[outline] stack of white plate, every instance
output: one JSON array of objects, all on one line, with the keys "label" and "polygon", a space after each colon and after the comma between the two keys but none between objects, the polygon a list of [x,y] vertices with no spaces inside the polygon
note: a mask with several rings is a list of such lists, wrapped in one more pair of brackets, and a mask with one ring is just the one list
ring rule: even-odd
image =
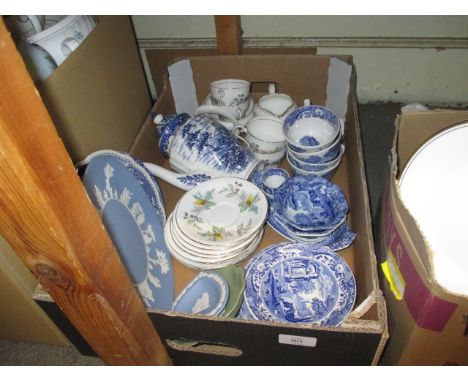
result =
[{"label": "stack of white plate", "polygon": [[186,266],[197,269],[215,269],[238,263],[254,252],[261,240],[268,210],[268,203],[263,193],[256,185],[243,179],[232,177],[221,177],[204,182],[188,191],[181,199],[168,219],[165,228],[165,237],[168,248],[174,257]]},{"label": "stack of white plate", "polygon": [[424,143],[410,159],[403,171],[399,181],[402,200],[415,219],[432,250],[432,265],[435,278],[440,285],[451,292],[463,295],[468,295],[468,257],[466,253],[466,235],[468,231],[468,207],[467,198],[468,180],[467,176],[468,170],[468,122],[463,122],[440,132]]}]

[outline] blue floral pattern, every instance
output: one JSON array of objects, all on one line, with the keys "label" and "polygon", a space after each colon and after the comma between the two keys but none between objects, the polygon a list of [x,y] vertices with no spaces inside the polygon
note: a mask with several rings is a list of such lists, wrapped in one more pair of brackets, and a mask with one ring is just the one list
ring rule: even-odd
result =
[{"label": "blue floral pattern", "polygon": [[246,169],[249,164],[256,160],[254,154],[246,148],[238,144],[235,137],[221,124],[205,115],[201,114],[192,118],[181,127],[180,134],[180,139],[176,148],[175,148],[182,157],[187,160],[195,160],[225,174],[235,174],[240,173]]}]

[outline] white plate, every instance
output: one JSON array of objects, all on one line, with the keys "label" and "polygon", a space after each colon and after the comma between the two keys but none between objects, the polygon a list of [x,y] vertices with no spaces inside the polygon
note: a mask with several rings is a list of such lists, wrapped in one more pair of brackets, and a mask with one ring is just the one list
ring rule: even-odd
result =
[{"label": "white plate", "polygon": [[399,180],[401,196],[404,203],[417,222],[433,250],[433,267],[435,279],[441,286],[454,293],[468,295],[468,257],[466,253],[466,237],[468,229],[468,123],[466,122],[451,127],[439,133],[424,143],[412,157],[406,166]]},{"label": "white plate", "polygon": [[257,186],[250,182],[239,178],[229,177],[221,177],[204,182],[186,192],[181,199],[174,213],[174,217],[181,231],[187,236],[203,244],[224,244],[236,242],[244,238],[248,238],[264,224],[268,210],[268,203],[264,194]]},{"label": "white plate", "polygon": [[229,248],[219,247],[215,247],[205,248],[198,246],[192,245],[189,241],[188,243],[182,235],[178,231],[174,224],[173,216],[172,213],[168,219],[169,230],[167,233],[177,245],[179,247],[187,252],[192,253],[201,257],[212,258],[221,258],[226,257],[247,247],[256,239],[260,232],[255,232],[252,236],[238,244]]},{"label": "white plate", "polygon": [[262,229],[255,241],[247,248],[239,252],[235,257],[220,261],[208,263],[203,261],[200,257],[195,260],[190,258],[189,257],[186,252],[177,247],[177,245],[170,236],[166,236],[166,243],[168,248],[171,253],[176,259],[187,267],[196,269],[200,270],[205,269],[218,269],[232,264],[236,264],[240,262],[252,254],[260,243],[262,239],[263,235],[263,229]]}]

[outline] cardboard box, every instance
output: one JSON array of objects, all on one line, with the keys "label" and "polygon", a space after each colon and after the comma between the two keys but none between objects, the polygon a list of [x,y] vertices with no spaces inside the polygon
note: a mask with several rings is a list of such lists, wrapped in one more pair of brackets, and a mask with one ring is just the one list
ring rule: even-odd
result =
[{"label": "cardboard box", "polygon": [[[246,365],[368,365],[377,363],[387,339],[386,312],[385,303],[379,287],[370,213],[355,89],[356,77],[351,57],[339,57],[287,54],[267,55],[215,56],[191,57],[189,61],[196,89],[197,103],[207,96],[210,81],[222,78],[242,78],[253,82],[253,94],[256,99],[267,92],[269,82],[277,83],[281,92],[287,93],[300,105],[306,97],[315,104],[326,105],[346,120],[346,153],[333,181],[343,188],[350,206],[348,222],[357,236],[352,246],[338,253],[347,261],[354,273],[357,285],[357,301],[352,315],[339,328],[321,327],[303,324],[290,324],[190,315],[164,311],[148,311],[175,364]],[[148,90],[140,83],[143,73],[133,35],[126,18],[105,17],[86,40],[51,78],[44,91],[49,93],[46,103],[75,162],[81,160],[91,152],[103,148],[128,151],[144,161],[156,163],[168,167],[168,162],[158,152],[153,120],[156,112],[166,114],[176,112],[173,90],[166,75],[162,92],[151,112],[147,105]],[[75,346],[85,354],[92,354],[92,350],[49,297],[39,287],[34,298]],[[185,267],[174,259],[175,285],[176,296],[199,272]],[[160,180],[168,215],[184,192]],[[313,338],[314,347],[279,343],[280,335]],[[258,251],[267,246],[285,240],[268,226]],[[88,68],[97,53],[107,50],[106,59],[85,75],[79,68]],[[87,74],[93,78],[88,84],[98,83],[97,96],[89,93],[89,87],[79,84]],[[179,337],[200,341],[201,346],[187,347],[173,341]],[[78,84],[80,91],[73,93],[71,84]],[[183,59],[175,64],[188,63]],[[155,79],[159,73],[151,73]]]},{"label": "cardboard box", "polygon": [[113,148],[117,150],[128,151],[152,105],[151,99],[133,30],[130,16],[105,16],[99,18],[97,25],[78,48],[44,82],[37,84],[38,90],[71,157],[74,162],[85,157],[92,152],[106,148]]},{"label": "cardboard box", "polygon": [[413,153],[431,136],[451,125],[468,119],[468,111],[435,110],[426,112],[405,112],[396,120],[396,131],[392,150],[389,158],[388,171],[381,197],[378,215],[379,219],[376,240],[380,263],[384,265],[386,275],[382,274],[382,285],[388,309],[390,339],[382,357],[382,364],[389,365],[468,365],[468,298],[452,294],[445,290],[434,280],[431,265],[431,251],[415,220],[400,199],[398,177]]},{"label": "cardboard box", "polygon": [[[347,123],[346,143],[347,153],[334,179],[345,191],[351,208],[349,223],[358,236],[353,245],[340,253],[350,265],[356,277],[358,293],[356,304],[359,308],[350,319],[339,328],[326,328],[307,325],[254,322],[227,318],[195,316],[159,311],[149,311],[150,315],[160,335],[166,342],[169,352],[176,364],[258,364],[346,365],[376,364],[386,341],[386,318],[385,305],[378,286],[369,207],[355,92],[355,73],[340,86],[342,72],[340,66],[352,67],[350,58],[338,59],[308,55],[274,56],[224,56],[191,58],[190,62],[199,100],[204,98],[210,82],[218,78],[237,77],[247,79],[254,83],[255,97],[265,92],[269,82],[279,82],[281,91],[288,93],[300,104],[304,98],[311,98],[314,103],[329,105],[336,102],[336,109],[341,107],[345,98],[343,114]],[[145,161],[168,165],[157,150],[152,119],[154,112],[171,113],[176,112],[171,89],[167,80],[163,92],[132,146],[131,152]],[[198,273],[174,261],[176,294]],[[282,344],[278,342],[280,334],[316,338],[315,348]],[[183,193],[160,180],[168,214]],[[285,240],[268,227],[259,250],[273,243]],[[187,348],[170,340],[180,337],[198,340],[204,345],[193,348]],[[57,320],[58,313],[55,305],[44,297],[36,296],[41,305]],[[73,333],[68,338],[77,345],[80,341],[79,334]]]}]

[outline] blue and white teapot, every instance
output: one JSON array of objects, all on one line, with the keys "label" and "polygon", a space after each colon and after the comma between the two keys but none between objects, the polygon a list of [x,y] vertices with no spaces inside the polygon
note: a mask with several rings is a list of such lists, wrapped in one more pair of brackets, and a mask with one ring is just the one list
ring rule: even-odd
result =
[{"label": "blue and white teapot", "polygon": [[212,177],[231,176],[248,179],[254,171],[263,168],[264,163],[256,158],[249,148],[239,142],[240,138],[236,136],[220,123],[206,114],[201,114],[191,117],[185,113],[165,116],[158,114],[154,119],[159,137],[158,145],[162,154],[169,159],[170,166],[179,173],[190,174],[197,172],[207,174]]}]

